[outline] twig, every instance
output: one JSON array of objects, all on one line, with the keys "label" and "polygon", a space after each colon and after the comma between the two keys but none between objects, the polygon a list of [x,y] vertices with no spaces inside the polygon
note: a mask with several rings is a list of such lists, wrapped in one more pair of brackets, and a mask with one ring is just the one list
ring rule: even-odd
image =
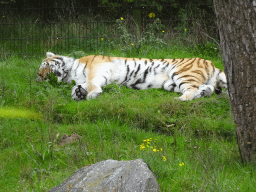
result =
[{"label": "twig", "polygon": [[35,159],[32,158],[25,150],[24,148],[24,152],[26,153],[29,158],[31,158],[31,160],[33,160],[38,166],[40,169],[40,166]]},{"label": "twig", "polygon": [[202,33],[206,36],[213,40],[214,40],[214,41],[220,48],[220,45],[216,40],[205,33],[201,31],[200,32]]}]

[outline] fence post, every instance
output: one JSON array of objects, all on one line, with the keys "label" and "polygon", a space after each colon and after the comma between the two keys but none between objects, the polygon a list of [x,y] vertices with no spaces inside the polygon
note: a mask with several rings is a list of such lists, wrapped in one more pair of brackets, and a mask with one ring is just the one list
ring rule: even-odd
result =
[{"label": "fence post", "polygon": [[139,31],[141,31],[141,0],[134,0],[135,9],[134,10],[134,18],[138,26]]},{"label": "fence post", "polygon": [[53,19],[52,16],[53,14],[50,12],[55,9],[53,9],[54,7],[54,1],[52,0],[46,0],[44,1],[43,12],[43,21],[45,24],[52,20]]}]

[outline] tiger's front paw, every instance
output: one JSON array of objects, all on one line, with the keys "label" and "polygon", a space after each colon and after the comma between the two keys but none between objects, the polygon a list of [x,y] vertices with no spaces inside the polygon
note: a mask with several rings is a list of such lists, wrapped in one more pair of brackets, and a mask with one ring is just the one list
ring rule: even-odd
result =
[{"label": "tiger's front paw", "polygon": [[77,101],[81,100],[86,99],[88,93],[81,85],[77,85],[73,87],[72,90],[72,98]]}]

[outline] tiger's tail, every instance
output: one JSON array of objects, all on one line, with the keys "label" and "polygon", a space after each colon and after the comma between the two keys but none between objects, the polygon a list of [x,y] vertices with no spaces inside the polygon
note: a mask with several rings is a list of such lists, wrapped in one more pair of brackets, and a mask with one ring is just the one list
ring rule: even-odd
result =
[{"label": "tiger's tail", "polygon": [[215,94],[219,95],[220,94],[222,93],[222,88],[227,88],[227,81],[225,73],[222,71],[220,71],[216,78],[217,78],[216,86],[215,86],[214,90]]}]

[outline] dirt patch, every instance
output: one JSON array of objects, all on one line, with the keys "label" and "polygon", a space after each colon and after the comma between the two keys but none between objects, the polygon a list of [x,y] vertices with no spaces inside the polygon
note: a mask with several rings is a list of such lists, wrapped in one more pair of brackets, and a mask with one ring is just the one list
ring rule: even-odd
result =
[{"label": "dirt patch", "polygon": [[63,145],[73,143],[73,142],[78,141],[80,140],[81,136],[80,136],[76,133],[74,132],[73,134],[69,136],[67,135],[66,134],[61,137],[58,142],[58,145],[63,146]]}]

